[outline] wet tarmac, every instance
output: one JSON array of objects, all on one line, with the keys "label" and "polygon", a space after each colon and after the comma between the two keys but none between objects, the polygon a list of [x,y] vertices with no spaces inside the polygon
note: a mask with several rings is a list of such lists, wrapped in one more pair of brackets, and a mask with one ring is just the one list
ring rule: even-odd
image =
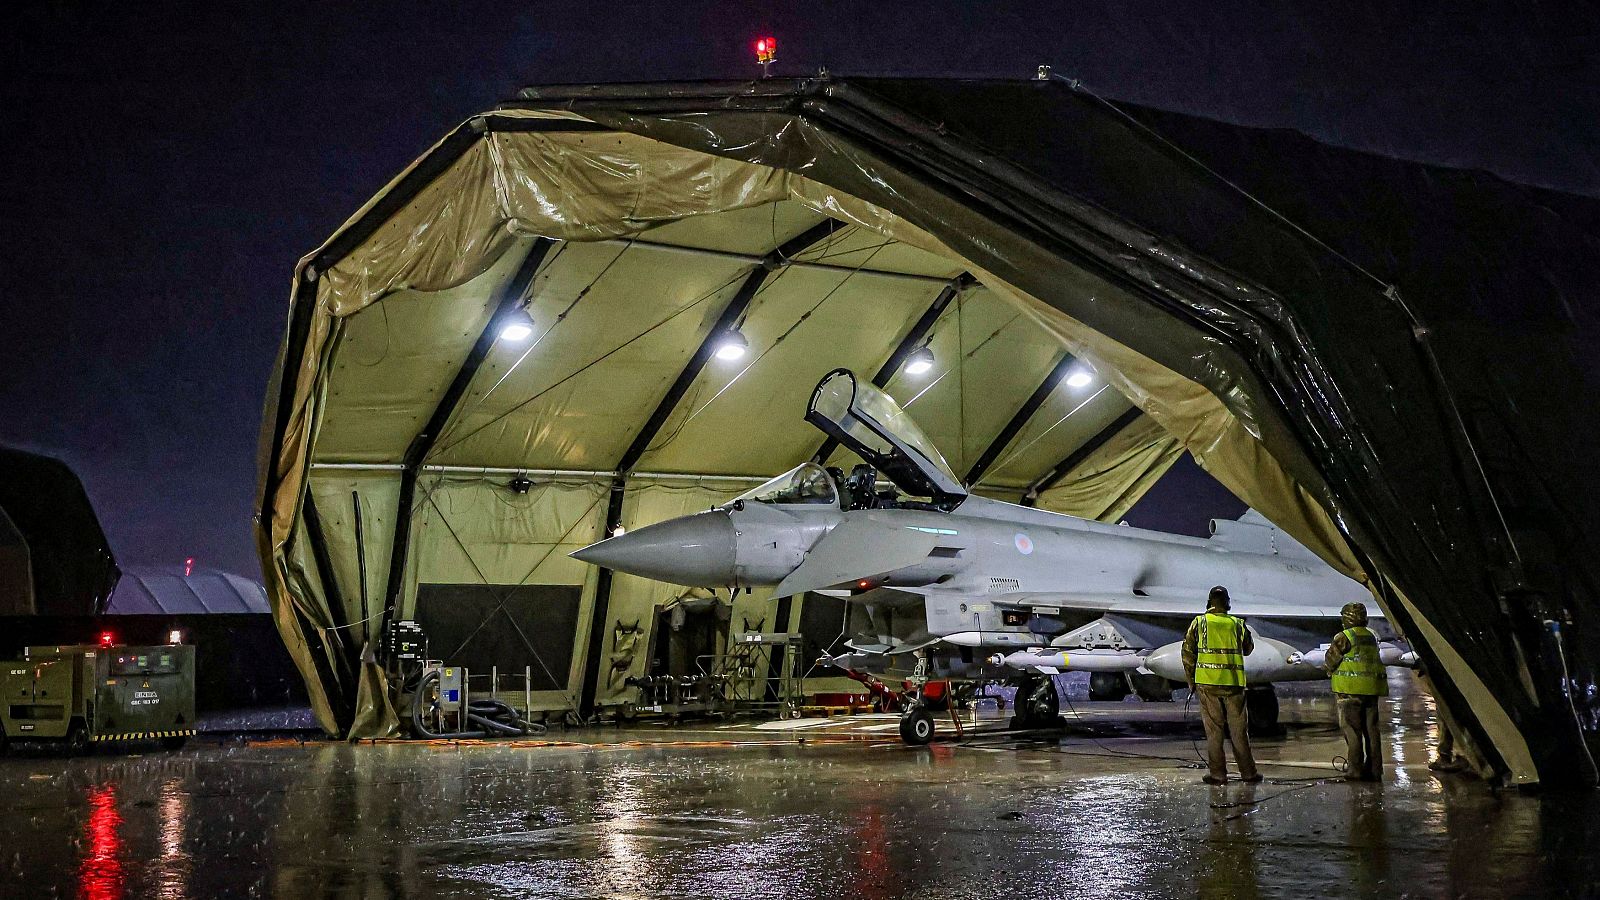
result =
[{"label": "wet tarmac", "polygon": [[1436,776],[1426,769],[1435,726],[1426,696],[1409,693],[1386,703],[1387,767],[1382,785],[1335,783],[1331,760],[1342,752],[1326,694],[1283,698],[1288,737],[1256,742],[1267,784],[1199,785],[1193,720],[1180,704],[1077,704],[1067,734],[1015,736],[982,717],[977,732],[917,750],[899,745],[892,717],[606,729],[499,744],[198,743],[180,752],[64,759],[44,755],[0,760],[7,810],[0,818],[0,895],[8,897],[315,897],[784,898],[1401,897],[1597,896],[1600,808],[1590,795],[1497,793],[1464,776]]}]

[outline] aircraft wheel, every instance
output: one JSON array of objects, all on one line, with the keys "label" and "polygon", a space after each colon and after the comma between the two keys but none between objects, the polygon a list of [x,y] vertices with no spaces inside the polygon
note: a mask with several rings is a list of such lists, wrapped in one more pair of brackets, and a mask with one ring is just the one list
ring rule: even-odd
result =
[{"label": "aircraft wheel", "polygon": [[1030,677],[1025,679],[1018,684],[1012,701],[1013,715],[1010,721],[1009,728],[1021,730],[1034,727],[1032,712],[1033,704],[1028,701],[1038,686],[1038,679]]},{"label": "aircraft wheel", "polygon": [[1091,701],[1121,701],[1131,692],[1127,679],[1122,672],[1095,672],[1090,675],[1089,694]]},{"label": "aircraft wheel", "polygon": [[914,706],[901,717],[899,727],[900,735],[905,743],[915,746],[923,746],[930,742],[934,732],[934,720],[931,712],[922,706]]},{"label": "aircraft wheel", "polygon": [[1030,698],[1030,718],[1037,727],[1049,726],[1055,722],[1059,714],[1059,695],[1053,678],[1046,677]]},{"label": "aircraft wheel", "polygon": [[1013,703],[1015,713],[1010,727],[1021,729],[1048,727],[1056,722],[1059,711],[1059,697],[1053,678],[1046,677],[1026,680],[1018,687]]},{"label": "aircraft wheel", "polygon": [[1168,680],[1158,675],[1147,675],[1134,673],[1130,676],[1134,692],[1141,700],[1148,702],[1168,702],[1172,700],[1173,691],[1179,684]]},{"label": "aircraft wheel", "polygon": [[1246,702],[1248,726],[1249,733],[1256,736],[1272,736],[1284,734],[1285,730],[1279,721],[1279,706],[1273,686],[1269,684],[1259,687],[1251,687],[1246,690]]}]

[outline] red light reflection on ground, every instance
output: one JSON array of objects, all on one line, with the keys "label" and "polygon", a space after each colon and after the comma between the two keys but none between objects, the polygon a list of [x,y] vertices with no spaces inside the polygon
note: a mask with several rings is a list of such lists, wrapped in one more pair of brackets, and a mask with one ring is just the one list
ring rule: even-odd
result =
[{"label": "red light reflection on ground", "polygon": [[106,784],[92,787],[88,792],[89,815],[85,825],[85,854],[80,865],[79,895],[90,900],[120,900],[124,894],[125,874],[121,858],[122,842],[119,830],[123,820],[116,807],[116,794],[114,786]]}]

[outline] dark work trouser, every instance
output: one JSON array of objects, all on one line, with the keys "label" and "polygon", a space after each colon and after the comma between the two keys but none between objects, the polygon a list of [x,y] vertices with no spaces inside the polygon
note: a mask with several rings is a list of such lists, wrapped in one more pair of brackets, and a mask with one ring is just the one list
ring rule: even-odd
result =
[{"label": "dark work trouser", "polygon": [[1336,695],[1340,726],[1347,745],[1347,775],[1379,779],[1382,773],[1381,752],[1378,742],[1378,698],[1374,696]]},{"label": "dark work trouser", "polygon": [[1207,762],[1210,775],[1218,779],[1226,777],[1226,761],[1224,753],[1224,738],[1230,743],[1241,778],[1251,778],[1257,773],[1249,741],[1245,696],[1243,689],[1233,693],[1216,693],[1202,686],[1197,689],[1207,741]]}]

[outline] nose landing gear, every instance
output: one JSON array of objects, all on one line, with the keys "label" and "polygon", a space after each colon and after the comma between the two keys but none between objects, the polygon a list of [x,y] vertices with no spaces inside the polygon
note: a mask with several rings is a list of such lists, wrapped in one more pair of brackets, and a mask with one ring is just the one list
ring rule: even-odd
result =
[{"label": "nose landing gear", "polygon": [[919,703],[912,703],[902,716],[899,725],[899,733],[904,742],[913,746],[923,746],[930,742],[935,729],[932,713],[924,706]]},{"label": "nose landing gear", "polygon": [[951,687],[947,681],[927,681],[908,696],[902,696],[901,702],[904,709],[899,726],[899,732],[904,742],[913,746],[923,746],[930,742],[935,731],[934,712],[944,712],[952,709]]}]

